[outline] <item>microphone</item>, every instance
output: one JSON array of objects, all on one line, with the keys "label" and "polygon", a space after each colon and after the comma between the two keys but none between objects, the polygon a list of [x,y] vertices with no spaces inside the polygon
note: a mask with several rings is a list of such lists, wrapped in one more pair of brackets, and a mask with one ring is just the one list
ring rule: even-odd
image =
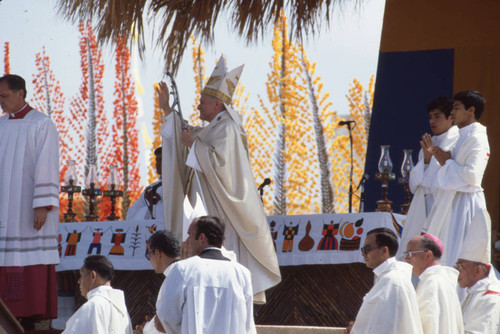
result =
[{"label": "microphone", "polygon": [[271,183],[271,180],[269,178],[265,178],[265,180],[263,182],[258,188],[259,191],[262,191],[263,188]]},{"label": "microphone", "polygon": [[349,120],[347,121],[341,121],[337,124],[340,126],[353,124],[351,123],[357,123],[353,120]]}]

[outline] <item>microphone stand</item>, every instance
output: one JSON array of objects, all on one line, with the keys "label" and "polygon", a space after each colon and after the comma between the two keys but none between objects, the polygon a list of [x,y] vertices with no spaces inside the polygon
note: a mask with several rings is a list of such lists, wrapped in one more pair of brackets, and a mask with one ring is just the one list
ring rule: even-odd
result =
[{"label": "microphone stand", "polygon": [[350,167],[349,188],[349,213],[352,213],[352,206],[353,186],[352,187],[353,179],[353,139],[352,134],[351,123],[347,123],[348,131],[349,129],[350,145]]}]

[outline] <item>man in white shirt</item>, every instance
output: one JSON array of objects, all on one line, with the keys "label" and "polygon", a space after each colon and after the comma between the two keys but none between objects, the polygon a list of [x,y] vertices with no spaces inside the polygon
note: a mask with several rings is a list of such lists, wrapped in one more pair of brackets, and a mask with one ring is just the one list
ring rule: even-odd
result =
[{"label": "man in white shirt", "polygon": [[478,91],[464,91],[455,94],[453,108],[451,113],[454,124],[459,128],[459,139],[451,152],[434,145],[429,135],[423,137],[423,147],[432,154],[441,166],[437,172],[435,185],[434,204],[426,222],[427,232],[437,236],[443,242],[444,250],[441,263],[450,266],[454,265],[464,245],[465,236],[473,229],[484,231],[482,235],[477,234],[477,241],[484,249],[480,252],[490,254],[491,242],[491,225],[481,184],[484,172],[489,158],[490,152],[486,128],[478,122],[484,110],[485,100]]},{"label": "man in white shirt", "polygon": [[411,281],[412,266],[408,264],[398,261],[394,258],[398,248],[398,239],[394,232],[387,228],[378,228],[368,232],[364,244],[361,250],[367,267],[372,268],[375,275],[375,283],[371,290],[366,294],[355,321],[347,330],[347,333],[356,334],[367,333],[402,334],[423,333],[419,315],[417,297]]},{"label": "man in white shirt", "polygon": [[81,293],[88,301],[79,308],[67,322],[66,327],[63,333],[68,334],[72,333],[76,334],[87,333],[97,334],[108,333],[132,333],[131,321],[127,310],[123,291],[111,287],[110,283],[114,275],[114,269],[110,260],[104,256],[98,255],[93,255],[86,258],[80,272],[79,284]]},{"label": "man in white shirt", "polygon": [[[181,246],[176,236],[171,232],[166,230],[162,230],[154,233],[150,238],[148,242],[148,251],[146,256],[150,261],[156,273],[159,274],[163,273],[165,276],[168,274],[170,265],[180,260]],[[148,316],[146,318],[146,323],[136,326],[136,330],[140,333],[149,334],[164,333],[165,331],[157,316],[150,320]],[[166,289],[164,282],[160,290],[159,296],[163,289]]]},{"label": "man in white shirt", "polygon": [[[406,217],[403,231],[400,242],[401,247],[398,250],[397,258],[399,258],[405,250],[405,247],[412,238],[421,234],[424,227],[427,216],[430,212],[434,202],[433,195],[436,175],[440,165],[428,150],[422,148],[419,153],[418,162],[411,171],[409,178],[409,183],[410,189],[414,195]],[[453,101],[446,97],[439,97],[427,105],[427,111],[430,128],[433,134],[432,138],[432,142],[436,145],[447,151],[451,150],[458,138],[458,128],[454,125],[451,117],[451,113],[453,106]],[[424,147],[423,141],[420,146]]]},{"label": "man in white shirt", "polygon": [[461,307],[456,288],[458,275],[458,271],[450,267],[440,265],[440,260],[443,250],[442,242],[435,236],[428,234],[423,235],[415,237],[409,242],[404,253],[405,260],[413,266],[413,273],[418,276],[420,280],[416,290],[419,307],[419,312],[424,334],[457,333],[455,334],[464,333]]},{"label": "man in white shirt", "polygon": [[165,272],[166,278],[160,290],[157,302],[157,316],[167,333],[181,333],[185,334],[204,333],[230,334],[239,333],[256,333],[253,315],[252,287],[250,273],[247,269],[238,263],[223,256],[220,249],[223,242],[225,225],[217,217],[205,216],[194,220],[189,227],[187,243],[191,254],[199,254],[173,264]]},{"label": "man in white shirt", "polygon": [[162,148],[159,147],[154,150],[156,171],[159,176],[157,180],[148,186],[147,186],[138,199],[128,210],[126,220],[134,220],[155,219],[164,220],[162,195],[163,197],[161,176],[162,170]]},{"label": "man in white shirt", "polygon": [[467,293],[462,303],[462,308],[465,334],[479,333],[485,333],[500,334],[500,284],[496,278],[491,264],[488,264],[459,258],[455,266],[460,273],[458,279],[459,287],[466,288]]}]

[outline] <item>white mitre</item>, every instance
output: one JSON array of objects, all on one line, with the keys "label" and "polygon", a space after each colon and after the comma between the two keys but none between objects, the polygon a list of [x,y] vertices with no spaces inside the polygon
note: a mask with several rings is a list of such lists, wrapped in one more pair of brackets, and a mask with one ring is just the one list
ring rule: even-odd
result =
[{"label": "white mitre", "polygon": [[211,75],[202,91],[202,94],[214,97],[220,100],[225,106],[232,119],[239,125],[242,126],[241,117],[237,112],[232,109],[231,102],[242,72],[244,67],[244,65],[239,66],[228,73],[226,63],[225,57],[222,55],[219,60]]},{"label": "white mitre", "polygon": [[[471,224],[471,225],[465,237],[459,258],[470,261],[487,264],[491,262],[491,247],[490,243],[491,237],[491,219],[489,214],[484,208],[478,212],[479,217],[481,214],[483,219],[477,220],[480,222],[485,222],[485,225],[479,224]],[[487,245],[485,246],[485,241]]]}]

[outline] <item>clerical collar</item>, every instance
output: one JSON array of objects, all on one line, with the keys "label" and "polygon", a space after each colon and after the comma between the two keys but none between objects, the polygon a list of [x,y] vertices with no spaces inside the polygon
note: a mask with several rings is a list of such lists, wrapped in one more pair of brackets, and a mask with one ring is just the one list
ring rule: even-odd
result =
[{"label": "clerical collar", "polygon": [[396,260],[395,257],[390,257],[385,261],[375,268],[373,270],[374,274],[378,277],[393,263],[397,261]]},{"label": "clerical collar", "polygon": [[26,116],[28,112],[29,112],[34,109],[31,107],[26,103],[20,110],[15,112],[16,113],[9,114],[9,119],[22,119]]}]

